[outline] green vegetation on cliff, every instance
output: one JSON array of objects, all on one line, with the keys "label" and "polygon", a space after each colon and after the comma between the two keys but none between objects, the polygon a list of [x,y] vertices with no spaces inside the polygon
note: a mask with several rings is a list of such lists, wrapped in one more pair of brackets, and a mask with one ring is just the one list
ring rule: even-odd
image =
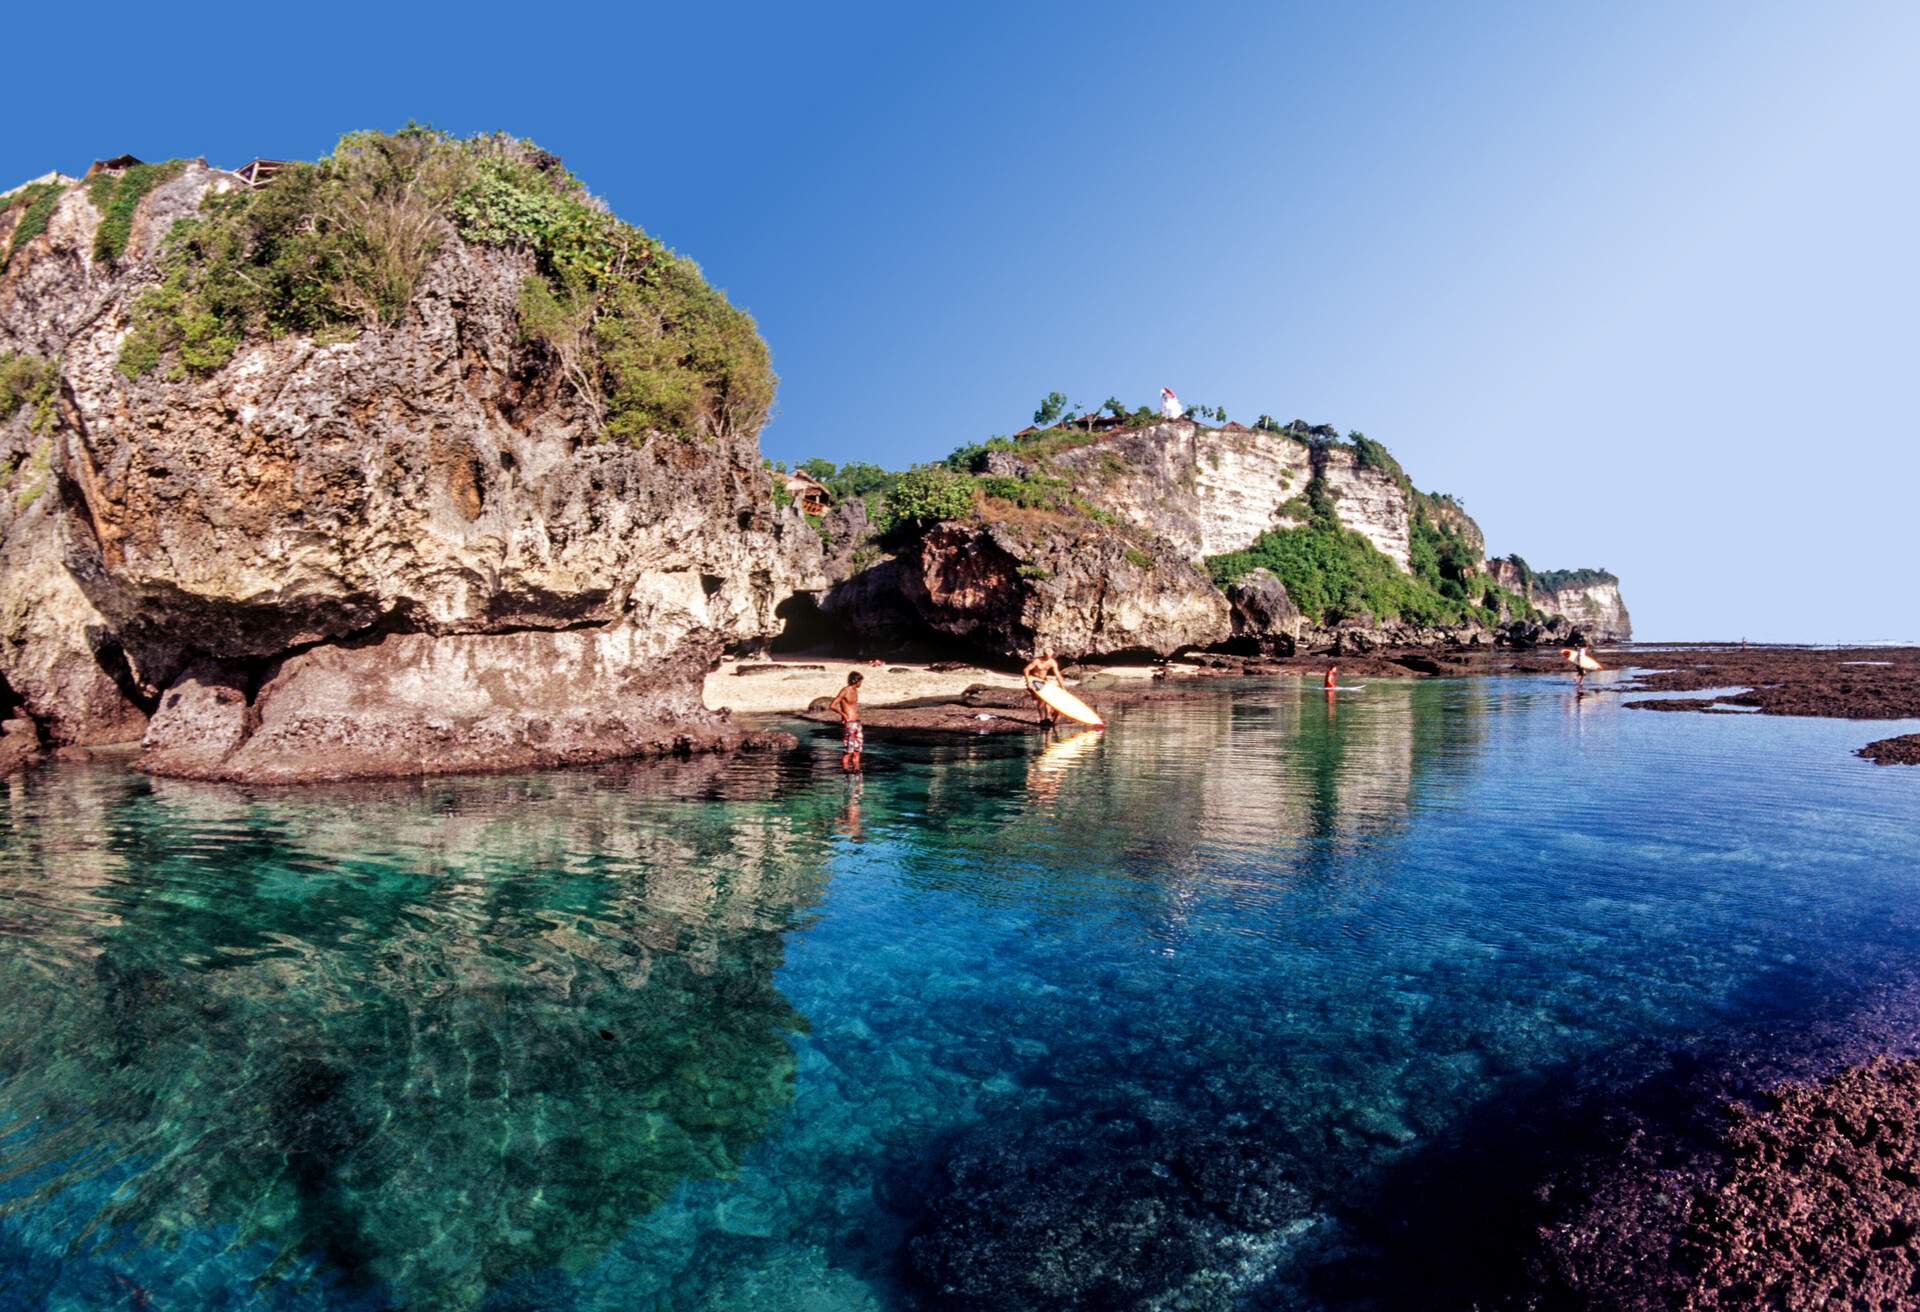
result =
[{"label": "green vegetation on cliff", "polygon": [[1552,592],[1567,588],[1596,586],[1606,584],[1619,584],[1618,576],[1602,568],[1580,568],[1576,569],[1546,570],[1534,572],[1532,578],[1534,587],[1545,592]]},{"label": "green vegetation on cliff", "polygon": [[1478,573],[1480,550],[1471,522],[1453,499],[1416,492],[1386,447],[1356,432],[1348,437],[1359,465],[1391,474],[1408,494],[1410,511],[1409,572],[1404,572],[1362,534],[1343,528],[1336,517],[1334,494],[1323,478],[1316,476],[1289,508],[1309,521],[1299,528],[1265,532],[1249,548],[1208,558],[1206,563],[1217,585],[1225,589],[1251,570],[1264,567],[1280,579],[1295,607],[1318,624],[1360,618],[1439,627],[1474,622],[1489,625],[1535,613],[1527,598],[1492,584]]},{"label": "green vegetation on cliff", "polygon": [[[555,158],[528,143],[496,134],[458,140],[429,129],[413,126],[394,133],[347,134],[326,160],[288,165],[262,190],[208,194],[199,217],[176,225],[161,256],[162,282],[136,303],[119,367],[136,378],[171,360],[177,374],[208,373],[226,363],[245,341],[300,333],[336,341],[401,320],[433,262],[451,241],[522,251],[533,261],[518,306],[528,346],[543,353],[606,435],[636,442],[657,431],[693,438],[757,431],[770,409],[776,380],[752,319],[706,283],[695,265],[607,212]],[[109,197],[118,206],[128,184],[123,176]]]},{"label": "green vegetation on cliff", "polygon": [[14,254],[32,240],[44,233],[66,188],[57,182],[33,183],[19,189],[0,202],[0,215],[18,211],[19,215],[11,233],[5,259],[0,261],[0,268],[10,263]]},{"label": "green vegetation on cliff", "polygon": [[140,201],[154,188],[178,175],[185,167],[185,160],[174,160],[156,164],[135,164],[117,173],[101,172],[87,182],[88,197],[103,216],[95,234],[94,256],[97,261],[113,263],[122,257],[130,240],[133,220]]},{"label": "green vegetation on cliff", "polygon": [[54,403],[58,379],[58,364],[34,353],[0,353],[0,425],[24,409],[29,413],[28,426],[34,432],[46,432],[54,421]]}]

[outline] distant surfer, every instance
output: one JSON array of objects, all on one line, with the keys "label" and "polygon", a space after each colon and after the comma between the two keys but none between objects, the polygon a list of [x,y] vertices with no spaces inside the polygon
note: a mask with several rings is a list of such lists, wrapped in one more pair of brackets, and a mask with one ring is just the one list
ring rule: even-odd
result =
[{"label": "distant surfer", "polygon": [[1590,671],[1596,671],[1602,668],[1599,662],[1591,656],[1587,647],[1583,645],[1575,649],[1562,649],[1562,656],[1575,667],[1577,690],[1584,691],[1584,675]]},{"label": "distant surfer", "polygon": [[846,684],[830,702],[829,709],[840,717],[843,728],[843,753],[840,764],[844,772],[853,773],[862,770],[861,757],[864,747],[864,732],[859,717],[859,690],[864,677],[859,671],[849,672]]},{"label": "distant surfer", "polygon": [[1326,692],[1334,692],[1337,688],[1336,678],[1338,666],[1329,666],[1323,679],[1323,687]]},{"label": "distant surfer", "polygon": [[1061,683],[1063,675],[1052,650],[1049,646],[1041,650],[1023,669],[1023,680],[1028,691],[1040,705],[1045,725],[1050,727],[1057,724],[1060,714],[1039,696],[1040,689],[1048,682]]}]

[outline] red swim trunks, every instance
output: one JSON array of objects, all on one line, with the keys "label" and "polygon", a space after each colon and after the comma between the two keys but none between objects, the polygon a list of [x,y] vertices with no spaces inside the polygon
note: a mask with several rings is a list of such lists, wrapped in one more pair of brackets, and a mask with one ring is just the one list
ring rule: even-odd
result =
[{"label": "red swim trunks", "polygon": [[850,752],[859,752],[864,750],[864,732],[860,721],[845,721],[843,725],[843,750]]}]

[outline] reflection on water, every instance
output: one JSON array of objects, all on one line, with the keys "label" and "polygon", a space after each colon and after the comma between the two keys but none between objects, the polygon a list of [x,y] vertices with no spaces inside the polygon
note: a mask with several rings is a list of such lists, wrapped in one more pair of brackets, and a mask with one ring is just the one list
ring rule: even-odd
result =
[{"label": "reflection on water", "polygon": [[130,1231],[149,1244],[201,1227],[220,1227],[275,1266],[307,1258],[425,1305],[466,1306],[513,1272],[583,1268],[686,1178],[724,1176],[791,1102],[794,1054],[786,1039],[805,1022],[772,984],[785,930],[821,895],[821,851],[776,810],[747,806],[685,810],[670,824],[636,823],[634,791],[659,785],[658,771],[613,771],[338,794],[253,795],[94,770],[17,794],[0,874],[10,951],[0,960],[0,1067],[8,1126],[6,1169],[17,1214],[91,1181],[104,1186],[83,1238]]},{"label": "reflection on water", "polygon": [[[148,780],[111,767],[57,767],[0,788],[0,1307],[817,1308],[913,1307],[929,1293],[916,1251],[964,1273],[967,1242],[1013,1272],[1083,1271],[1122,1251],[1126,1207],[1156,1187],[1151,1145],[1213,1145],[1226,1127],[1245,1172],[1281,1171],[1300,1214],[1223,1235],[1230,1207],[1188,1224],[1178,1261],[1107,1284],[1203,1306],[1305,1297],[1304,1265],[1339,1260],[1345,1216],[1380,1174],[1516,1079],[1645,1039],[1680,1043],[1735,1018],[1779,1013],[1913,955],[1913,789],[1846,756],[1847,725],[1630,714],[1546,680],[1373,686],[1334,700],[1292,682],[1128,711],[1105,734],[869,746],[866,775],[842,776],[831,740],[794,754],[315,792],[253,792]],[[1071,1179],[1073,1222],[1056,1226],[1009,1187]]]}]

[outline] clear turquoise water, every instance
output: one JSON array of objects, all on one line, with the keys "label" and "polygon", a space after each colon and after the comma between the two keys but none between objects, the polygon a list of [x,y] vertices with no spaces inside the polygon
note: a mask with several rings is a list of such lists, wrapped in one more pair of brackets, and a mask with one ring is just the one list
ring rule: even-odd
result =
[{"label": "clear turquoise water", "polygon": [[1343,1216],[1387,1172],[1519,1082],[1630,1047],[1696,1044],[1729,1027],[1796,1013],[1920,960],[1920,772],[1873,768],[1848,753],[1871,733],[1846,722],[1641,714],[1548,680],[1375,684],[1333,707],[1291,684],[1128,711],[1108,734],[1058,743],[871,744],[865,778],[843,779],[827,739],[805,754],[308,792],[254,792],[149,779],[111,765],[42,768],[0,789],[0,1308],[894,1308],[965,1300],[970,1287],[939,1283],[968,1245],[1011,1278],[1048,1257],[1032,1229],[995,1230],[1008,1204],[1065,1190],[1085,1254],[1144,1224],[1135,1203],[1233,1134],[1235,1170],[1289,1180],[1287,1203],[1210,1210],[1152,1287],[1159,1307],[1342,1303],[1340,1288],[1301,1275],[1342,1243]]}]

